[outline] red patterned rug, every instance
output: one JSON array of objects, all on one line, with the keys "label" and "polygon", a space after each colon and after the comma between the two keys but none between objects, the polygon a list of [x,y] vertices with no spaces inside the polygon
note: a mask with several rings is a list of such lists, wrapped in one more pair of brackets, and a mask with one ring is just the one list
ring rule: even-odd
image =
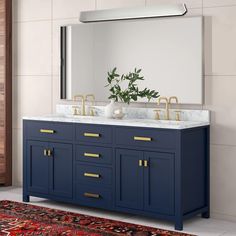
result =
[{"label": "red patterned rug", "polygon": [[159,229],[138,225],[121,222],[107,219],[78,214],[64,211],[47,208],[9,201],[0,201],[0,235],[15,236],[27,235],[28,236],[34,235],[47,236],[57,236],[61,235],[66,236],[106,236],[110,235],[123,236],[125,235],[130,236],[191,236],[187,234]]}]

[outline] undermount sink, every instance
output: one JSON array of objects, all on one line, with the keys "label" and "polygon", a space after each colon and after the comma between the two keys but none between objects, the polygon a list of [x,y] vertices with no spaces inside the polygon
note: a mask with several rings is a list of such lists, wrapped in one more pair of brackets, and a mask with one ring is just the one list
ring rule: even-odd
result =
[{"label": "undermount sink", "polygon": [[79,120],[101,120],[114,121],[116,120],[120,122],[128,122],[126,121],[133,122],[145,122],[157,124],[168,125],[179,125],[189,121],[182,121],[168,120],[164,120],[146,119],[137,119],[125,118],[121,119],[109,118],[98,116],[90,116],[72,115],[64,115],[65,118],[69,118]]}]

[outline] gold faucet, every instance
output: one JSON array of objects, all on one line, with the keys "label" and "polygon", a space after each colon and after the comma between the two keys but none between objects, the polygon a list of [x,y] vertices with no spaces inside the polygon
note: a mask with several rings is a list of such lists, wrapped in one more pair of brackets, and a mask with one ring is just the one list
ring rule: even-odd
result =
[{"label": "gold faucet", "polygon": [[169,102],[167,97],[160,97],[157,102],[158,105],[160,105],[161,101],[164,100],[165,102],[165,119],[168,120],[169,120]]},{"label": "gold faucet", "polygon": [[75,101],[79,101],[81,98],[81,110],[80,115],[85,116],[86,115],[85,108],[85,97],[82,95],[75,95],[73,99]]},{"label": "gold faucet", "polygon": [[[170,120],[170,105],[174,103],[172,101],[174,100],[177,105],[178,103],[178,98],[176,96],[172,96],[168,99],[167,97],[160,97],[157,102],[158,105],[160,105],[161,101],[164,100],[165,102],[165,118],[166,120]],[[179,113],[178,116],[176,114],[176,118],[177,120],[177,116],[179,121],[180,117],[179,119]]]},{"label": "gold faucet", "polygon": [[168,99],[169,104],[172,104],[172,100],[175,100],[175,103],[178,104],[178,98],[176,96],[173,96],[169,97],[169,101]]},{"label": "gold faucet", "polygon": [[89,114],[90,116],[94,116],[94,110],[95,100],[95,96],[92,94],[87,94],[85,98],[86,102],[87,100],[88,102],[90,97],[91,99],[92,106],[89,107]]}]

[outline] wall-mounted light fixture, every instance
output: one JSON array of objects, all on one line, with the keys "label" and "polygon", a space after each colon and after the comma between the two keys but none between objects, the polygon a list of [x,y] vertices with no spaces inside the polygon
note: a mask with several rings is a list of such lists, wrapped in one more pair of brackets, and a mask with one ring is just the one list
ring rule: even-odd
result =
[{"label": "wall-mounted light fixture", "polygon": [[186,14],[187,12],[187,8],[185,4],[164,4],[162,5],[156,5],[148,7],[139,7],[133,8],[115,9],[103,10],[89,11],[85,11],[81,12],[80,17],[80,21],[84,23],[97,22],[104,21],[125,20],[131,19],[148,18],[165,17],[178,16],[182,16]]}]

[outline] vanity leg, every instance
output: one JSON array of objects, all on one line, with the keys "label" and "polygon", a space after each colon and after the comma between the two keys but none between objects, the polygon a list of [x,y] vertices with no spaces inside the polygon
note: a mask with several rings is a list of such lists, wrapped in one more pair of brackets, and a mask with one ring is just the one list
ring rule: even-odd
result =
[{"label": "vanity leg", "polygon": [[176,219],[175,224],[175,230],[182,231],[183,229],[183,219],[182,218],[180,219]]},{"label": "vanity leg", "polygon": [[208,211],[206,212],[205,212],[201,214],[202,218],[206,218],[206,219],[210,218],[210,212]]},{"label": "vanity leg", "polygon": [[30,196],[29,195],[25,195],[24,193],[23,198],[23,202],[29,202],[30,200]]}]

